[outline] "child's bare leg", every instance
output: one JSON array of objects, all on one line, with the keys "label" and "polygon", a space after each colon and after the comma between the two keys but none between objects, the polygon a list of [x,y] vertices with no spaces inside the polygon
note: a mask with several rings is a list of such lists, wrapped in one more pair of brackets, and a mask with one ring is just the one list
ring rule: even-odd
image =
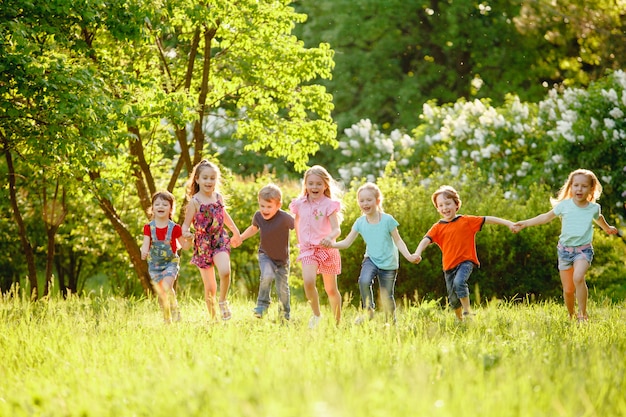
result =
[{"label": "child's bare leg", "polygon": [[227,300],[230,284],[231,273],[230,260],[230,255],[226,252],[221,252],[216,254],[213,259],[218,271],[220,280],[220,286],[219,301],[223,303]]},{"label": "child's bare leg", "polygon": [[464,319],[463,318],[462,314],[463,310],[462,307],[459,307],[454,310],[456,317],[460,320]]},{"label": "child's bare leg", "polygon": [[165,290],[165,294],[167,295],[167,301],[170,309],[171,315],[171,319],[174,321],[180,321],[180,314],[177,301],[175,287],[175,283],[178,276],[167,276],[163,281],[163,286]]},{"label": "child's bare leg", "polygon": [[564,301],[570,317],[571,318],[575,317],[575,297],[576,289],[574,283],[573,277],[574,267],[569,269],[560,271],[560,276],[562,284]]},{"label": "child's bare leg", "polygon": [[342,300],[341,295],[338,289],[337,282],[337,275],[323,274],[324,287],[329,299],[329,303],[336,320],[336,324],[340,324],[341,314],[341,308]]},{"label": "child's bare leg", "polygon": [[319,295],[316,286],[317,268],[317,264],[302,264],[302,271],[304,288],[306,297],[310,304],[312,309],[315,316],[320,316],[321,312],[320,313]]},{"label": "child's bare leg", "polygon": [[157,295],[160,307],[163,313],[165,323],[171,323],[171,311],[169,303],[165,279],[162,280],[155,284],[154,283],[154,288]]},{"label": "child's bare leg", "polygon": [[588,296],[588,289],[585,278],[586,273],[590,265],[585,259],[579,259],[574,262],[573,275],[573,282],[575,286],[575,293],[578,304],[579,313],[578,318],[587,319],[587,309],[586,311]]},{"label": "child's bare leg", "polygon": [[215,298],[217,290],[217,281],[216,283],[214,268],[210,267],[208,268],[200,268],[199,267],[204,286],[204,292],[205,302],[211,319],[215,319],[216,314],[215,307]]},{"label": "child's bare leg", "polygon": [[471,314],[470,300],[469,297],[463,297],[458,299],[461,301],[462,309],[463,313]]}]

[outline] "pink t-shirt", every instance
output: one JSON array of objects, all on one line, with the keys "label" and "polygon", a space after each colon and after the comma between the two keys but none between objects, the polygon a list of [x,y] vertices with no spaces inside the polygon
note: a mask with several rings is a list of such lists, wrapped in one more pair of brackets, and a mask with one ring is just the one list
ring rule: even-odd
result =
[{"label": "pink t-shirt", "polygon": [[300,256],[308,256],[313,254],[315,247],[319,246],[321,240],[327,236],[332,229],[329,216],[339,211],[341,207],[341,203],[324,196],[317,201],[310,201],[306,195],[293,200],[289,206],[290,211],[297,216],[298,220],[297,226]]}]

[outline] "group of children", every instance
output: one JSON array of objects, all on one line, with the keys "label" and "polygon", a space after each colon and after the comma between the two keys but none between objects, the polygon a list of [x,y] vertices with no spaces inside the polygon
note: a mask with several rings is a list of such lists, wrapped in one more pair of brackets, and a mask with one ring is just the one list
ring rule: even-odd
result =
[{"label": "group of children", "polygon": [[141,251],[143,259],[148,259],[149,270],[166,322],[181,320],[173,286],[179,271],[178,249],[194,248],[191,263],[197,266],[203,281],[205,300],[211,319],[218,317],[215,301],[217,291],[216,268],[219,275],[219,290],[218,304],[222,321],[232,318],[227,299],[230,283],[230,251],[258,232],[260,236],[258,255],[260,281],[255,316],[262,319],[270,305],[271,286],[274,281],[282,315],[285,320],[290,320],[289,259],[289,234],[292,229],[296,231],[305,294],[313,313],[308,323],[310,328],[316,327],[321,319],[319,296],[316,285],[317,276],[321,275],[335,323],[340,323],[342,298],[337,285],[337,275],[341,273],[340,249],[347,249],[360,234],[366,245],[358,282],[363,313],[357,319],[357,323],[373,317],[376,306],[372,284],[378,279],[381,304],[387,320],[396,322],[394,289],[399,265],[399,252],[411,263],[420,263],[425,248],[433,243],[440,247],[449,304],[460,321],[472,316],[467,282],[473,269],[480,266],[476,251],[475,237],[485,224],[506,225],[514,234],[527,227],[546,223],[557,217],[561,218],[562,226],[557,248],[559,269],[565,303],[570,317],[583,321],[587,320],[586,306],[588,293],[584,276],[593,259],[592,237],[594,220],[607,234],[618,234],[617,229],[606,222],[596,201],[600,196],[602,188],[595,174],[589,170],[579,169],[571,173],[552,203],[554,209],[527,220],[516,222],[492,216],[462,215],[458,213],[462,202],[456,190],[449,186],[442,186],[432,194],[432,202],[442,218],[430,228],[412,254],[398,232],[399,223],[383,209],[383,195],[375,183],[365,183],[357,190],[357,202],[362,213],[343,240],[338,241],[342,216],[341,198],[338,185],[326,169],[316,164],[305,172],[301,194],[288,205],[292,215],[282,210],[282,192],[275,184],[265,185],[258,193],[259,209],[254,215],[250,226],[241,234],[226,209],[223,197],[218,191],[220,171],[217,165],[204,159],[194,167],[187,188],[188,205],[182,228],[171,220],[174,209],[174,198],[170,192],[156,192],[152,199],[152,221],[144,226],[144,237]]}]

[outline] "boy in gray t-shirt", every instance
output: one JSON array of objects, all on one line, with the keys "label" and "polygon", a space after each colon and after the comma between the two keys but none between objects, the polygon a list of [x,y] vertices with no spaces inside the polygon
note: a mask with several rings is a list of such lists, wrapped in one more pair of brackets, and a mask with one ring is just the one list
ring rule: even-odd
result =
[{"label": "boy in gray t-shirt", "polygon": [[283,317],[288,321],[290,317],[290,293],[288,281],[289,271],[289,231],[294,228],[294,218],[288,213],[281,210],[282,200],[282,193],[279,187],[272,183],[263,187],[258,194],[259,209],[252,218],[252,223],[241,235],[242,241],[260,232],[260,241],[258,253],[259,267],[261,272],[258,298],[254,313],[257,318],[262,318],[270,306],[270,296],[272,281],[275,281],[277,295],[281,304]]}]

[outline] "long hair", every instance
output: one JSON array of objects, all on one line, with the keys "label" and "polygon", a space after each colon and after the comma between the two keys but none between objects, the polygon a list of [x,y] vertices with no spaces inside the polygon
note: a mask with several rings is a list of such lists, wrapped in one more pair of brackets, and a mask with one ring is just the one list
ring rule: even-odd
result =
[{"label": "long hair", "polygon": [[587,201],[594,202],[600,198],[602,191],[602,187],[596,175],[592,171],[585,169],[577,169],[569,174],[567,179],[559,191],[556,198],[551,198],[550,200],[552,205],[554,206],[565,199],[571,198],[573,194],[572,189],[573,178],[578,175],[583,175],[589,178],[591,187],[591,191],[587,197]]}]

